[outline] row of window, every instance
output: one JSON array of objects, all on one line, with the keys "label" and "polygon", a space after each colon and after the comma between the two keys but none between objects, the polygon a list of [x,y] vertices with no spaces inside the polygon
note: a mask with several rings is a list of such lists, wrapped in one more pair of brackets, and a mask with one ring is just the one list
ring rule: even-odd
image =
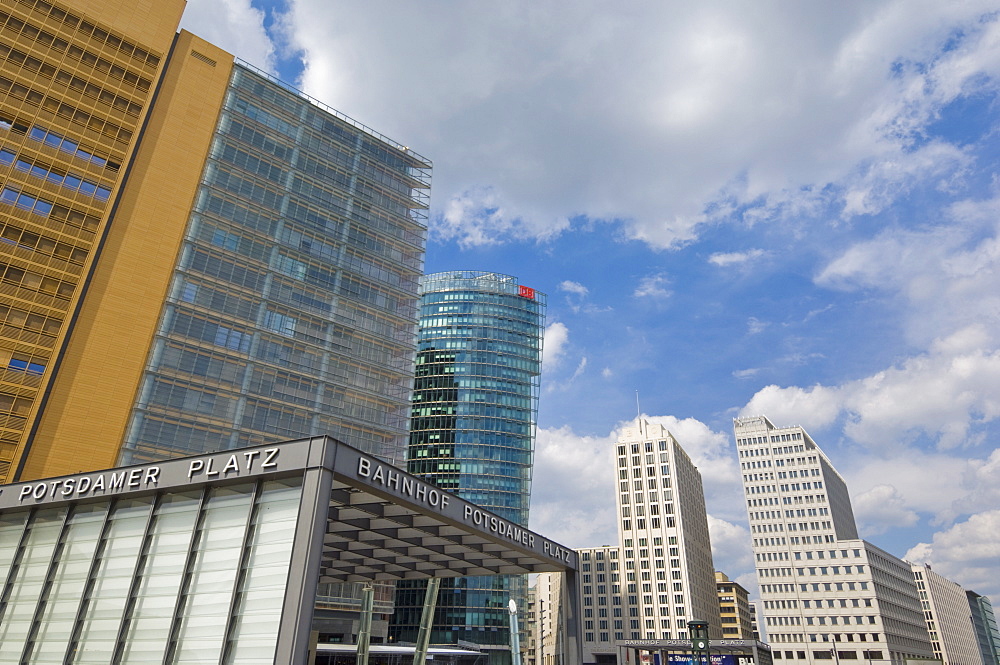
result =
[{"label": "row of window", "polygon": [[737,438],[737,445],[756,445],[768,443],[774,443],[790,441],[803,440],[802,432],[792,432],[794,433],[743,438]]},{"label": "row of window", "polygon": [[[806,651],[787,651],[775,650],[771,653],[775,659],[795,659],[804,660],[808,659]],[[861,657],[869,662],[874,661],[880,661],[884,659],[882,650],[864,650]],[[838,659],[852,660],[859,659],[856,651],[838,651]],[[829,651],[823,651],[821,652],[812,652],[812,656],[819,660],[830,660],[834,658]],[[797,640],[779,640],[782,641],[799,641]],[[874,639],[871,641],[878,641]]]},{"label": "row of window", "polygon": [[74,283],[44,276],[36,272],[5,264],[0,264],[0,279],[13,285],[66,299],[71,297],[75,288]]},{"label": "row of window", "polygon": [[[593,557],[595,561],[601,561],[605,559],[604,551],[599,550],[593,553]],[[618,559],[618,550],[608,550],[608,559]],[[585,562],[591,560],[591,553],[586,551],[581,553],[581,560]],[[603,568],[598,567],[598,570],[602,570]]]},{"label": "row of window", "polygon": [[97,85],[90,81],[74,75],[70,72],[56,67],[37,58],[5,45],[0,45],[0,55],[5,55],[7,60],[30,72],[39,74],[43,77],[63,85],[86,96],[97,100],[118,111],[137,117],[141,112],[142,106],[106,88]]},{"label": "row of window", "polygon": [[[674,516],[667,516],[661,523],[661,519],[657,517],[650,518],[649,523],[649,528],[653,529],[666,528],[674,528],[676,525]],[[639,518],[635,520],[635,528],[638,530],[643,530],[647,528],[647,519]],[[630,531],[632,527],[632,520],[627,519],[622,521],[623,530]]]},{"label": "row of window", "polygon": [[664,451],[668,449],[666,440],[661,440],[655,443],[651,441],[644,442],[643,444],[633,443],[628,446],[624,445],[618,445],[617,450],[618,457],[624,457],[627,453],[627,449],[633,455],[639,454],[640,452],[651,453],[655,450]]},{"label": "row of window", "polygon": [[822,535],[806,536],[801,537],[797,536],[790,537],[787,539],[783,537],[777,538],[753,538],[753,547],[762,546],[760,547],[790,544],[795,545],[801,545],[828,543],[832,543],[836,542],[836,538],[831,534]]},{"label": "row of window", "polygon": [[796,584],[760,584],[762,593],[791,593],[796,591],[805,592],[811,591],[816,592],[869,590],[869,582],[849,582]]},{"label": "row of window", "polygon": [[15,371],[26,372],[26,373],[39,375],[43,374],[46,366],[30,357],[18,354],[14,354],[7,364],[7,369]]},{"label": "row of window", "polygon": [[31,105],[55,114],[114,140],[126,144],[130,141],[133,134],[131,130],[92,114],[82,109],[62,101],[60,96],[47,95],[43,92],[0,76],[0,91],[8,93],[10,97],[24,101]]},{"label": "row of window", "polygon": [[[22,3],[33,7],[37,11],[61,23],[78,35],[104,46],[110,47],[145,68],[154,71],[159,62],[159,57],[146,51],[140,47],[116,34],[107,31],[73,13],[51,4],[45,0],[37,0]],[[61,52],[67,47],[63,40],[57,40],[63,44],[53,44],[53,36],[14,17],[2,14],[8,28],[21,31],[32,40]]]},{"label": "row of window", "polygon": [[101,201],[105,201],[110,197],[111,189],[87,180],[72,174],[65,174],[55,169],[35,163],[31,163],[21,159],[16,159],[16,154],[12,151],[3,148],[0,152],[0,165],[13,165],[17,169],[54,184],[62,186],[72,191],[77,191]]},{"label": "row of window", "polygon": [[32,312],[15,307],[0,304],[0,321],[4,325],[43,333],[47,335],[57,335],[62,322],[60,318]]},{"label": "row of window", "polygon": [[751,494],[774,493],[779,491],[783,492],[798,491],[814,489],[823,489],[823,481],[813,481],[815,482],[793,483],[789,483],[778,485],[751,485],[745,487],[745,493],[749,495]]}]

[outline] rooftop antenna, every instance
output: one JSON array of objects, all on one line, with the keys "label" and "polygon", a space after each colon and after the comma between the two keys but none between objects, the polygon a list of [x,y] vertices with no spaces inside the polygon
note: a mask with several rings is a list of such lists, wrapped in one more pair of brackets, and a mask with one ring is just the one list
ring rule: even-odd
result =
[{"label": "rooftop antenna", "polygon": [[639,391],[637,390],[635,391],[636,395],[637,417],[637,424],[641,419],[641,413],[639,403]]}]

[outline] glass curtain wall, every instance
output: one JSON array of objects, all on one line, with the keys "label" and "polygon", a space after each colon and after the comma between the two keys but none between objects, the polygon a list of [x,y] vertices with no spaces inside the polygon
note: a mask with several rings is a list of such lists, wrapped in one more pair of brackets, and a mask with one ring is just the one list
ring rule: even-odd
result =
[{"label": "glass curtain wall", "polygon": [[[523,526],[527,527],[546,295],[521,284],[512,276],[485,272],[461,271],[432,274],[422,278],[417,355],[407,465],[408,471]],[[431,643],[456,643],[460,640],[489,645],[509,645],[508,600],[523,601],[525,580],[519,576],[471,577],[442,581]],[[392,632],[396,640],[415,640],[423,600],[425,583],[399,583]],[[509,652],[497,652],[495,662],[509,659]]]},{"label": "glass curtain wall", "polygon": [[0,664],[69,664],[208,663],[258,665],[273,664],[301,494],[301,477],[193,491],[152,495],[148,497],[10,512],[0,518],[0,596],[9,600],[0,607]]},{"label": "glass curtain wall", "polygon": [[[412,383],[417,291],[423,264],[431,164],[419,155],[242,63],[236,63],[155,338],[118,463],[124,465],[309,436],[328,435],[393,463],[401,464],[405,453],[408,398]],[[319,604],[332,609],[356,609],[361,605],[358,585],[325,585]],[[379,590],[377,610],[392,612],[391,587]]]},{"label": "glass curtain wall", "polygon": [[387,460],[400,462],[404,453],[418,279],[422,271],[430,165],[425,159],[240,63],[234,71],[161,320],[119,463],[130,464],[314,435],[329,435]]}]

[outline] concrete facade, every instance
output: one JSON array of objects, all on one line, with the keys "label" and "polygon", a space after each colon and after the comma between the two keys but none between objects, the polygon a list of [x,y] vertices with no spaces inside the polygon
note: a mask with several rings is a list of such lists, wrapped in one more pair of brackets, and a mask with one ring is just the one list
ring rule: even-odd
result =
[{"label": "concrete facade", "polygon": [[[578,601],[581,611],[584,663],[614,663],[619,656],[619,645],[624,641],[686,640],[688,620],[707,620],[712,639],[722,637],[719,608],[701,476],[688,455],[665,427],[639,419],[635,425],[624,428],[615,445],[617,527],[621,544],[577,549],[581,567]],[[552,634],[557,617],[540,614],[540,635]],[[543,577],[539,577],[539,598],[544,590],[555,597],[563,590]],[[551,655],[556,663],[559,651]]]},{"label": "concrete facade", "polygon": [[624,602],[631,617],[622,639],[683,639],[687,637],[687,621],[696,619],[709,622],[709,636],[714,640],[721,637],[718,602],[701,475],[678,441],[661,425],[639,419],[636,425],[624,428],[616,445],[616,500],[619,534],[622,549]]},{"label": "concrete facade", "polygon": [[734,426],[767,637],[773,649],[775,662],[822,663],[862,660],[901,663],[909,659],[934,657],[909,564],[858,537],[847,485],[829,460],[802,427],[776,427],[764,416],[736,418]]},{"label": "concrete facade", "polygon": [[959,585],[934,572],[929,565],[912,564],[911,566],[935,656],[945,665],[984,665],[970,614],[966,590]]}]

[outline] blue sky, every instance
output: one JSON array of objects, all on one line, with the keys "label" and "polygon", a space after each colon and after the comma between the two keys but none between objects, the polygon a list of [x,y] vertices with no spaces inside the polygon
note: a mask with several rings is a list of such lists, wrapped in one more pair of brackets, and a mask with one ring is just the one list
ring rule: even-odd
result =
[{"label": "blue sky", "polygon": [[183,25],[435,161],[427,270],[472,269],[510,273],[549,296],[531,526],[571,546],[599,545],[615,540],[610,450],[618,428],[640,411],[670,428],[703,471],[716,567],[756,589],[732,432],[734,416],[763,414],[779,425],[803,424],[846,478],[863,537],[1000,601],[1000,140],[997,109],[1000,78],[1000,13],[995,2],[726,2],[542,3],[520,0],[502,3],[298,0],[283,2],[190,0]]}]

